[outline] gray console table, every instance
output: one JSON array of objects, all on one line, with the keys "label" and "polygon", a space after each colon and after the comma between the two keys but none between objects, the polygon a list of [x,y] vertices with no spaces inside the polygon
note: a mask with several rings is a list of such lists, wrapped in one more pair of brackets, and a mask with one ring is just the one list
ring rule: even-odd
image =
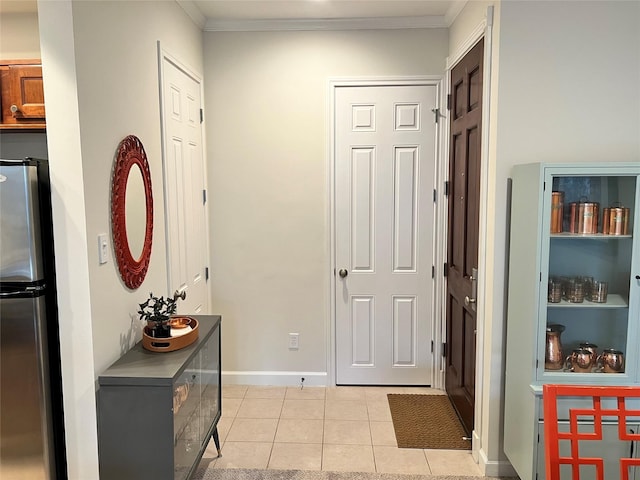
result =
[{"label": "gray console table", "polygon": [[98,405],[98,438],[100,479],[181,480],[188,479],[196,468],[209,441],[213,437],[219,454],[220,450],[217,432],[217,423],[221,415],[221,361],[220,338],[221,316],[193,315],[199,322],[199,339],[185,348],[172,352],[156,353],[145,350],[140,342],[99,376]]}]

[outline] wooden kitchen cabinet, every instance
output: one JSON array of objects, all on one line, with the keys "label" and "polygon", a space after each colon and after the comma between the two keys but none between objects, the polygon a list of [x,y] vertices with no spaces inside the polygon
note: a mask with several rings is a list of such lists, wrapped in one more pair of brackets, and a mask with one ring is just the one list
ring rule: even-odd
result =
[{"label": "wooden kitchen cabinet", "polygon": [[42,68],[39,60],[12,60],[8,61],[0,61],[0,93],[1,115],[0,130],[18,130],[23,129],[40,130],[45,128],[45,111]]}]

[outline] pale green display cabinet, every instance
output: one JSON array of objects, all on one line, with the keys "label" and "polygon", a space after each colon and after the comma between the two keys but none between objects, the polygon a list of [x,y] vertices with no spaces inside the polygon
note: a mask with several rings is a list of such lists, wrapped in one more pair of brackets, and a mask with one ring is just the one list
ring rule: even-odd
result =
[{"label": "pale green display cabinet", "polygon": [[[515,166],[512,172],[506,364],[504,445],[506,455],[522,480],[545,479],[542,384],[640,385],[640,162],[628,163],[554,164],[530,164]],[[609,419],[604,426],[604,441],[600,444],[584,446],[583,456],[592,448],[594,454],[605,459],[605,477],[609,480],[618,480],[617,459],[623,456],[638,456],[638,445],[617,440],[616,419]],[[579,405],[578,399],[563,399],[559,405],[560,428],[564,428],[568,409]],[[629,427],[637,433],[640,419],[633,420]],[[585,471],[581,479],[594,478],[591,471]],[[586,420],[580,428],[589,429],[590,423]],[[640,480],[640,469],[631,475]],[[597,350],[595,356],[585,350]]]}]

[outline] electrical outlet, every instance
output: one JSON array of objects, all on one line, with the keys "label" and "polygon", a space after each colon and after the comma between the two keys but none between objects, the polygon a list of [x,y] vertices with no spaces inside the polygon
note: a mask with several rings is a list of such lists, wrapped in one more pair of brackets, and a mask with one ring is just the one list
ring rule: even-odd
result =
[{"label": "electrical outlet", "polygon": [[297,333],[289,333],[289,349],[292,350],[298,350],[299,346],[299,334]]}]

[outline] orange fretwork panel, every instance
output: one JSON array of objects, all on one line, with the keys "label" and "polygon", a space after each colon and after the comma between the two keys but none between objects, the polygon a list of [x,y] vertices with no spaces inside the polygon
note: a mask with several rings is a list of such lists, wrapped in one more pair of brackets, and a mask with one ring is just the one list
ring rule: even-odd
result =
[{"label": "orange fretwork panel", "polygon": [[[560,474],[560,465],[570,465],[573,480],[580,480],[580,466],[595,466],[596,480],[605,480],[603,458],[593,457],[579,457],[579,441],[599,441],[603,440],[602,429],[602,418],[617,420],[618,427],[618,437],[620,441],[640,441],[640,433],[631,433],[627,427],[630,417],[635,417],[635,424],[640,416],[640,410],[627,409],[626,400],[630,398],[640,398],[640,387],[564,385],[543,385],[546,480],[562,480]],[[559,397],[589,397],[592,401],[591,408],[569,408],[569,432],[558,431],[558,406],[557,401]],[[629,467],[640,466],[640,458],[620,458],[620,480],[629,480]],[[586,418],[593,421],[593,432],[578,432],[578,420]],[[570,456],[560,456],[560,440],[567,440],[570,445]],[[614,399],[616,408],[603,408],[602,398]]]}]

